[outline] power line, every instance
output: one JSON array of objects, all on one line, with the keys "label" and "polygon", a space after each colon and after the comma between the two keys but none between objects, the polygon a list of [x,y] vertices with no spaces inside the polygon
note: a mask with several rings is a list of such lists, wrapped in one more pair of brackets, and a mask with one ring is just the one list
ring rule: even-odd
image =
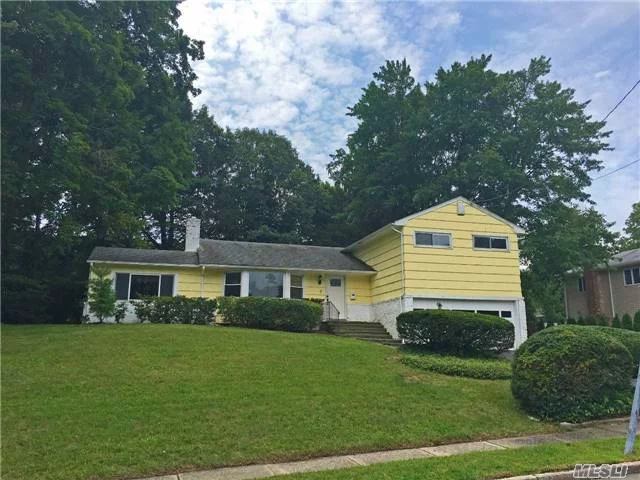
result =
[{"label": "power line", "polygon": [[622,98],[602,120],[602,121],[606,121],[609,116],[617,109],[619,105],[623,103],[624,101],[633,90],[640,84],[640,80],[638,80],[633,86]]},{"label": "power line", "polygon": [[592,182],[608,176],[626,168],[639,162],[640,162],[640,158],[636,160],[620,167],[612,171],[598,177],[592,179]]}]

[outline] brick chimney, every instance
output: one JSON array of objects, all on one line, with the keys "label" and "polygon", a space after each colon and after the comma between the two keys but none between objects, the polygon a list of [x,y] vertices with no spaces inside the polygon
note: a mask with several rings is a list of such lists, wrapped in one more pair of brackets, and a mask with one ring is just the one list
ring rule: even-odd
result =
[{"label": "brick chimney", "polygon": [[191,217],[187,219],[186,225],[185,246],[185,252],[195,252],[199,249],[200,243],[200,232],[201,220],[195,217]]},{"label": "brick chimney", "polygon": [[604,315],[606,311],[606,307],[608,300],[608,286],[605,281],[605,275],[602,275],[601,272],[585,269],[584,273],[585,285],[587,297],[587,304],[589,315]]}]

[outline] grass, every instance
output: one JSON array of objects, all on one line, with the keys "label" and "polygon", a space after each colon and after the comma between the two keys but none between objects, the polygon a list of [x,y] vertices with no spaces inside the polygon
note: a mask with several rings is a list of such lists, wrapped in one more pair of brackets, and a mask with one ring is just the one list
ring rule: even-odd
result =
[{"label": "grass", "polygon": [[81,325],[77,326],[2,326],[2,479],[65,479],[124,478],[229,465],[304,458],[322,455],[428,445],[555,430],[555,426],[530,420],[515,404],[507,381],[486,381],[445,376],[413,369],[398,362],[395,348],[326,335],[285,333],[233,328],[180,325]]},{"label": "grass", "polygon": [[341,470],[275,477],[284,480],[440,480],[479,480],[501,478],[513,476],[552,471],[573,470],[576,463],[609,464],[640,459],[640,455],[636,453],[628,456],[623,456],[624,439],[586,441],[570,444],[552,444],[508,450],[479,452],[450,457],[431,458],[396,462]]},{"label": "grass", "polygon": [[422,353],[408,352],[401,355],[401,362],[407,365],[424,370],[454,376],[483,379],[511,379],[511,362],[503,358],[496,357],[486,358],[463,358],[459,357],[427,353]]}]

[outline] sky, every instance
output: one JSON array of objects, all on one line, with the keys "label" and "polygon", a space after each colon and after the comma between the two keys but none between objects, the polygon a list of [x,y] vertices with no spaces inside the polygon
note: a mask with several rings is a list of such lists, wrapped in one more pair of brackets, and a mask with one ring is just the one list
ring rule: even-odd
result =
[{"label": "sky", "polygon": [[[215,2],[187,0],[180,5],[180,25],[190,37],[205,41],[205,59],[194,64],[201,94],[194,99],[195,106],[207,105],[219,124],[233,128],[247,127],[273,130],[289,138],[301,157],[325,180],[330,155],[345,145],[347,135],[357,127],[353,118],[346,116],[347,108],[355,104],[374,73],[386,61],[406,58],[418,83],[432,80],[437,70],[485,53],[494,56],[490,67],[497,71],[526,68],[531,58],[543,55],[551,58],[553,68],[548,78],[574,89],[577,100],[590,102],[586,111],[595,119],[602,119],[640,78],[640,2],[468,2],[268,1],[264,0]],[[606,128],[613,131],[609,141],[614,150],[599,154],[605,169],[591,175],[594,179],[640,158],[640,89],[639,85],[608,119]],[[620,231],[634,203],[640,201],[640,162],[594,181],[589,191],[598,208]]]}]

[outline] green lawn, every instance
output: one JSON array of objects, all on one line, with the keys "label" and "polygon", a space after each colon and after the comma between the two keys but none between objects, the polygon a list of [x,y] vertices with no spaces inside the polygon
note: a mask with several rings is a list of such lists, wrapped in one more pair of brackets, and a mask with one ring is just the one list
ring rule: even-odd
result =
[{"label": "green lawn", "polygon": [[573,470],[576,463],[611,464],[640,459],[640,455],[636,453],[628,456],[623,456],[624,438],[618,439],[595,440],[569,444],[552,444],[508,450],[471,453],[457,456],[404,461],[332,471],[275,477],[282,480],[442,480],[484,480],[552,471]]},{"label": "green lawn", "polygon": [[478,380],[446,376],[410,368],[400,363],[395,348],[325,335],[280,333],[233,328],[177,325],[98,325],[94,326],[2,326],[2,479],[56,479],[121,478],[226,465],[301,458],[331,454],[445,443],[552,430],[556,427],[531,420],[515,406],[507,381]]}]

